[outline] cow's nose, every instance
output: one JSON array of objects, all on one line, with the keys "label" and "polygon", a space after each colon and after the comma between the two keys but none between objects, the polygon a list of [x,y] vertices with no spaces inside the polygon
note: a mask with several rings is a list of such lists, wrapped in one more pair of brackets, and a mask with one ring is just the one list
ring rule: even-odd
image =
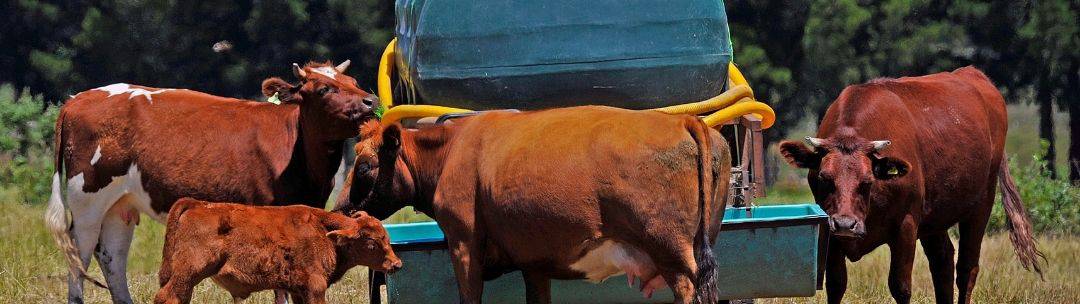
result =
[{"label": "cow's nose", "polygon": [[392,262],[387,268],[386,266],[387,270],[386,273],[393,273],[399,270],[403,267],[401,260],[399,260]]},{"label": "cow's nose", "polygon": [[837,217],[833,219],[837,230],[851,230],[855,228],[857,221],[850,217]]},{"label": "cow's nose", "polygon": [[857,218],[849,216],[834,216],[829,218],[833,235],[841,237],[853,237],[857,238],[862,236],[865,232],[865,230],[863,226]]},{"label": "cow's nose", "polygon": [[368,95],[361,100],[362,104],[368,107],[369,108],[373,109],[379,106],[379,102],[380,102],[379,98],[375,95]]}]

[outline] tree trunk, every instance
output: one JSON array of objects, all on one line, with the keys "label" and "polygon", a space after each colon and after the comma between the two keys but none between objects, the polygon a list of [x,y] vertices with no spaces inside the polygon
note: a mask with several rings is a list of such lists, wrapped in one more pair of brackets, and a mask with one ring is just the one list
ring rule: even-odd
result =
[{"label": "tree trunk", "polygon": [[1040,121],[1039,134],[1039,138],[1048,142],[1048,148],[1045,159],[1046,163],[1046,168],[1049,172],[1051,178],[1056,179],[1057,175],[1055,165],[1056,155],[1054,131],[1053,108],[1053,99],[1052,88],[1049,84],[1049,79],[1045,75],[1040,77],[1039,84],[1037,88],[1036,97],[1039,107],[1038,109]]},{"label": "tree trunk", "polygon": [[1068,153],[1068,165],[1070,173],[1070,180],[1076,183],[1080,183],[1080,58],[1074,58],[1070,69],[1067,71],[1065,91],[1065,95],[1069,116],[1070,126],[1069,131],[1070,145]]}]

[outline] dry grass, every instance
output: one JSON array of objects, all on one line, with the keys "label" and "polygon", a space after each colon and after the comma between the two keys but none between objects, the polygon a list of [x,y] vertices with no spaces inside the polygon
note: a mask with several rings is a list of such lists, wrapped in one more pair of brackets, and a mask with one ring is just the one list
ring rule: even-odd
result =
[{"label": "dry grass", "polygon": [[[61,256],[43,227],[42,219],[43,207],[2,202],[0,208],[0,260],[0,303],[59,303],[65,301],[66,293],[64,278],[66,271]],[[1041,246],[1050,262],[1045,281],[1041,281],[1033,274],[1023,271],[1016,261],[1007,239],[1003,234],[989,238],[984,244],[981,275],[976,292],[976,301],[982,303],[1075,303],[1080,295],[1080,238],[1074,237],[1041,240]],[[131,254],[129,276],[133,296],[137,303],[149,303],[157,287],[156,272],[161,259],[160,250],[162,244],[163,226],[144,217],[136,232],[136,238]],[[885,250],[879,250],[850,267],[851,273],[849,290],[846,299],[850,303],[891,303],[885,281],[888,262]],[[358,268],[351,271],[343,281],[332,286],[329,292],[330,303],[364,303],[367,296],[365,269]],[[932,290],[925,258],[920,255],[916,261],[913,292],[915,303],[931,303]],[[207,281],[200,285],[195,295],[194,303],[230,303],[227,292]],[[86,303],[108,303],[109,296],[107,291],[87,285]],[[824,292],[819,292],[816,298],[762,300],[758,303],[824,303]],[[246,303],[268,303],[272,295],[268,291],[256,295]],[[101,276],[95,264],[89,273]]]}]

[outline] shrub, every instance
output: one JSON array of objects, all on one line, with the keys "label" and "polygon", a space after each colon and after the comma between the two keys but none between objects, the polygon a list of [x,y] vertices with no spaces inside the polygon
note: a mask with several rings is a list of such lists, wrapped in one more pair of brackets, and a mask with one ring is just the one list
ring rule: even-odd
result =
[{"label": "shrub", "polygon": [[[1080,187],[1073,185],[1066,179],[1051,179],[1047,169],[1048,163],[1044,158],[1047,144],[1043,142],[1043,148],[1037,154],[1032,156],[1033,161],[1026,165],[1018,165],[1015,159],[1009,158],[1010,170],[1017,185],[1024,204],[1031,218],[1033,228],[1038,232],[1046,234],[1059,234],[1076,235],[1080,234]],[[988,228],[992,231],[1006,230],[1004,215],[999,196],[992,212]]]},{"label": "shrub", "polygon": [[0,84],[0,203],[16,202],[29,203],[44,203],[48,196],[53,168],[53,154],[52,145],[55,121],[59,111],[57,107],[48,105],[41,95],[33,95],[26,89],[19,91],[10,84]]}]

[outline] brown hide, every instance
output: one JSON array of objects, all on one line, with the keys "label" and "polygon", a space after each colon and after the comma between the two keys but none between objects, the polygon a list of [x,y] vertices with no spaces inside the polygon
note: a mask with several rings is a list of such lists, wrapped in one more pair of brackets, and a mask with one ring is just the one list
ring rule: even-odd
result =
[{"label": "brown hide", "polygon": [[[374,116],[372,110],[379,105],[377,98],[359,89],[354,79],[342,73],[348,62],[336,67],[326,63],[310,63],[303,67],[293,67],[301,82],[294,85],[275,77],[263,81],[262,92],[282,100],[282,105],[221,97],[184,89],[162,89],[119,83],[78,93],[62,107],[56,125],[56,171],[46,214],[46,225],[68,258],[70,267],[68,300],[73,303],[82,302],[82,278],[93,253],[102,265],[114,303],[131,302],[125,273],[132,232],[141,212],[161,222],[173,202],[182,197],[262,205],[302,203],[322,207],[333,187],[333,176],[339,166],[344,140],[356,135],[357,126]],[[66,182],[66,195],[61,189]]]},{"label": "brown hide", "polygon": [[162,263],[159,278],[161,288],[155,298],[155,303],[189,303],[194,286],[209,276],[236,299],[245,299],[253,292],[271,289],[288,291],[297,303],[325,303],[323,296],[326,288],[341,278],[350,268],[360,265],[371,267],[378,271],[393,272],[401,267],[401,263],[390,247],[388,235],[377,219],[361,212],[350,217],[305,206],[259,207],[222,203],[211,203],[184,198],[175,204],[168,217]]},{"label": "brown hide", "polygon": [[[889,245],[893,261],[890,273],[890,289],[897,302],[906,303],[910,297],[910,277],[916,238],[922,241],[929,259],[939,302],[952,302],[953,267],[957,270],[961,303],[968,303],[978,269],[979,248],[993,203],[996,183],[1011,180],[1003,157],[1007,122],[1004,100],[992,83],[978,69],[968,67],[926,76],[875,80],[868,83],[847,87],[830,107],[823,118],[816,137],[807,139],[811,146],[789,141],[781,143],[780,150],[791,165],[809,169],[808,181],[817,201],[830,215],[834,235],[830,251],[827,283],[830,303],[840,302],[846,283],[844,257],[856,261],[882,244]],[[1025,215],[1013,216],[1014,240],[1021,240],[1017,247],[1024,263],[1038,268],[1034,260],[1037,255]],[[958,265],[954,265],[952,244],[946,229],[960,224],[960,252]],[[1018,199],[1006,199],[1007,209],[1017,206],[1023,211]],[[1015,193],[1015,187],[1005,187],[1003,193]]]},{"label": "brown hide", "polygon": [[598,279],[583,269],[597,249],[613,244],[652,262],[628,265],[653,270],[622,269],[640,278],[647,295],[657,286],[673,286],[678,302],[689,302],[692,296],[711,296],[712,284],[695,290],[695,284],[713,282],[702,278],[712,274],[711,240],[718,231],[728,184],[730,155],[722,137],[695,117],[590,106],[521,113],[488,113],[455,121],[452,125],[402,131],[396,124],[379,130],[376,125],[365,126],[364,140],[356,145],[357,161],[336,210],[364,210],[382,218],[407,205],[434,216],[445,233],[450,246],[463,302],[479,302],[483,279],[489,279],[518,268],[525,273],[528,302],[548,302],[548,279]]},{"label": "brown hide", "polygon": [[[264,82],[264,93],[278,93],[283,105],[226,98],[188,90],[168,90],[132,85],[132,89],[159,92],[147,96],[127,93],[113,95],[101,89],[89,90],[78,94],[64,105],[58,127],[62,145],[62,161],[68,179],[83,173],[85,180],[84,192],[92,193],[106,186],[116,176],[124,175],[134,165],[141,174],[143,186],[150,197],[152,210],[159,215],[168,211],[172,203],[181,197],[260,204],[281,203],[319,203],[326,199],[333,187],[332,180],[340,159],[343,140],[356,135],[358,124],[370,118],[373,96],[356,88],[355,80],[341,73],[333,80],[322,74],[309,72],[303,83],[296,87],[274,77]],[[326,68],[327,64],[308,64],[307,70]],[[334,94],[319,93],[326,88],[334,89]],[[95,154],[101,154],[96,163],[90,164]]]}]

